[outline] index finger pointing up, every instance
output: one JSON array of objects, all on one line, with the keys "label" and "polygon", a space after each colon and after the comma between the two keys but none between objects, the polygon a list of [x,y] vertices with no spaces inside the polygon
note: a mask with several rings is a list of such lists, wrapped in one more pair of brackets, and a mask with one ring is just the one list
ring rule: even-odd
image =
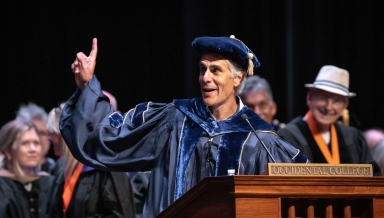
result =
[{"label": "index finger pointing up", "polygon": [[98,50],[97,43],[97,38],[93,38],[92,45],[92,49],[89,56],[91,58],[94,60],[96,59],[97,54]]}]

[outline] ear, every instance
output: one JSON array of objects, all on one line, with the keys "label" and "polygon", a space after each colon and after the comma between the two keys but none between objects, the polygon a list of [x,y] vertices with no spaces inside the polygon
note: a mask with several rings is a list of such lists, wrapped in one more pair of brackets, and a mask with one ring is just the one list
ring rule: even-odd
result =
[{"label": "ear", "polygon": [[2,153],[4,154],[6,159],[10,161],[12,158],[11,151],[10,153],[9,149],[7,149]]},{"label": "ear", "polygon": [[340,116],[340,117],[343,116],[344,110],[347,109],[347,108],[349,104],[349,99],[347,99],[343,109],[341,110],[339,111],[341,111]]},{"label": "ear", "polygon": [[242,81],[245,77],[245,73],[243,70],[242,73],[240,73],[236,78],[235,76],[234,81],[235,83],[234,82],[235,87],[238,87],[241,83]]},{"label": "ear", "polygon": [[306,102],[309,109],[312,101],[313,93],[311,90],[310,90],[308,90],[306,97]]},{"label": "ear", "polygon": [[272,117],[275,116],[275,115],[277,111],[277,104],[273,101],[272,100],[270,109]]},{"label": "ear", "polygon": [[345,105],[345,109],[348,108],[349,104],[349,99],[348,97]]}]

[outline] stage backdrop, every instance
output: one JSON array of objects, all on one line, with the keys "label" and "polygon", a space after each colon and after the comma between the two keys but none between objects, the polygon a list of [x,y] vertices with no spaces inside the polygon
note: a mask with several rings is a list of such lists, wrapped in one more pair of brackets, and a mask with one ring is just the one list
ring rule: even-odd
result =
[{"label": "stage backdrop", "polygon": [[384,127],[383,87],[382,82],[384,78],[382,67],[384,55],[383,31],[384,17],[379,1],[334,1],[330,0],[306,1],[258,0],[246,1],[215,1],[193,0],[173,1],[166,0],[162,1],[83,1],[56,3],[51,1],[5,2],[0,3],[1,32],[0,36],[1,70],[1,109],[0,125],[14,118],[15,112],[20,104],[32,101],[42,106],[48,111],[69,98],[76,88],[70,66],[77,52],[82,51],[89,55],[93,36],[98,38],[99,46],[96,75],[102,83],[102,87],[116,96],[121,111],[126,111],[143,101],[170,102],[175,98],[199,97],[200,93],[198,83],[198,66],[199,56],[192,50],[191,43],[196,36],[228,36],[232,34],[239,38],[253,50],[261,62],[261,67],[255,72],[265,78],[270,82],[278,108],[277,119],[286,122],[299,115],[303,115],[307,110],[304,84],[313,82],[321,66],[331,64],[348,70],[351,76],[350,91],[358,93],[356,97],[351,99],[349,108],[352,116],[352,124],[362,129],[373,127]]}]

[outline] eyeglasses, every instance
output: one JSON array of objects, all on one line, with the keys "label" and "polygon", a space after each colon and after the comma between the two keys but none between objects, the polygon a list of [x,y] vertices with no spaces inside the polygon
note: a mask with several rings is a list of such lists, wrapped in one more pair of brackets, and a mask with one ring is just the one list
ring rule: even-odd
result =
[{"label": "eyeglasses", "polygon": [[48,138],[49,136],[49,132],[42,131],[38,131],[38,135],[41,137],[43,137]]},{"label": "eyeglasses", "polygon": [[314,96],[315,100],[320,103],[324,104],[328,104],[329,101],[331,101],[332,105],[336,106],[337,107],[341,107],[345,105],[347,101],[347,98],[345,97],[340,97],[332,96],[334,97],[324,95],[322,94],[318,94]]},{"label": "eyeglasses", "polygon": [[270,105],[271,101],[262,101],[257,104],[252,105],[252,107],[256,109],[257,107],[259,110],[263,110],[268,109],[266,108]]}]

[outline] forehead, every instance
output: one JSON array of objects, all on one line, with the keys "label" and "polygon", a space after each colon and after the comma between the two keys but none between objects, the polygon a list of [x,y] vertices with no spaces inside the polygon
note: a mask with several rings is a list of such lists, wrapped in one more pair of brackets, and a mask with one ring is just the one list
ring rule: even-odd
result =
[{"label": "forehead", "polygon": [[22,139],[36,138],[38,139],[39,137],[36,131],[34,130],[36,129],[31,128],[33,129],[29,129],[23,132],[21,136]]},{"label": "forehead", "polygon": [[200,60],[200,64],[203,64],[209,62],[213,62],[218,64],[221,63],[227,65],[227,61],[228,59],[220,55],[212,53],[207,53],[203,54]]},{"label": "forehead", "polygon": [[31,128],[33,129],[30,129],[20,132],[17,138],[12,142],[16,144],[13,144],[12,148],[17,150],[18,149],[20,144],[25,141],[29,141],[32,140],[36,141],[40,141],[40,139],[35,129]]},{"label": "forehead", "polygon": [[32,121],[38,131],[47,131],[46,122],[42,120],[34,119]]},{"label": "forehead", "polygon": [[244,95],[244,101],[246,101],[248,103],[256,103],[265,101],[269,101],[270,99],[269,94],[264,90],[259,90],[255,91],[252,91]]},{"label": "forehead", "polygon": [[323,90],[319,89],[312,89],[312,94],[315,96],[326,96],[332,98],[345,98],[347,99],[348,97],[333,93]]},{"label": "forehead", "polygon": [[262,89],[257,89],[259,90],[255,90],[247,93],[245,96],[249,98],[258,98],[269,99],[269,95],[267,91],[266,93],[266,91]]}]

